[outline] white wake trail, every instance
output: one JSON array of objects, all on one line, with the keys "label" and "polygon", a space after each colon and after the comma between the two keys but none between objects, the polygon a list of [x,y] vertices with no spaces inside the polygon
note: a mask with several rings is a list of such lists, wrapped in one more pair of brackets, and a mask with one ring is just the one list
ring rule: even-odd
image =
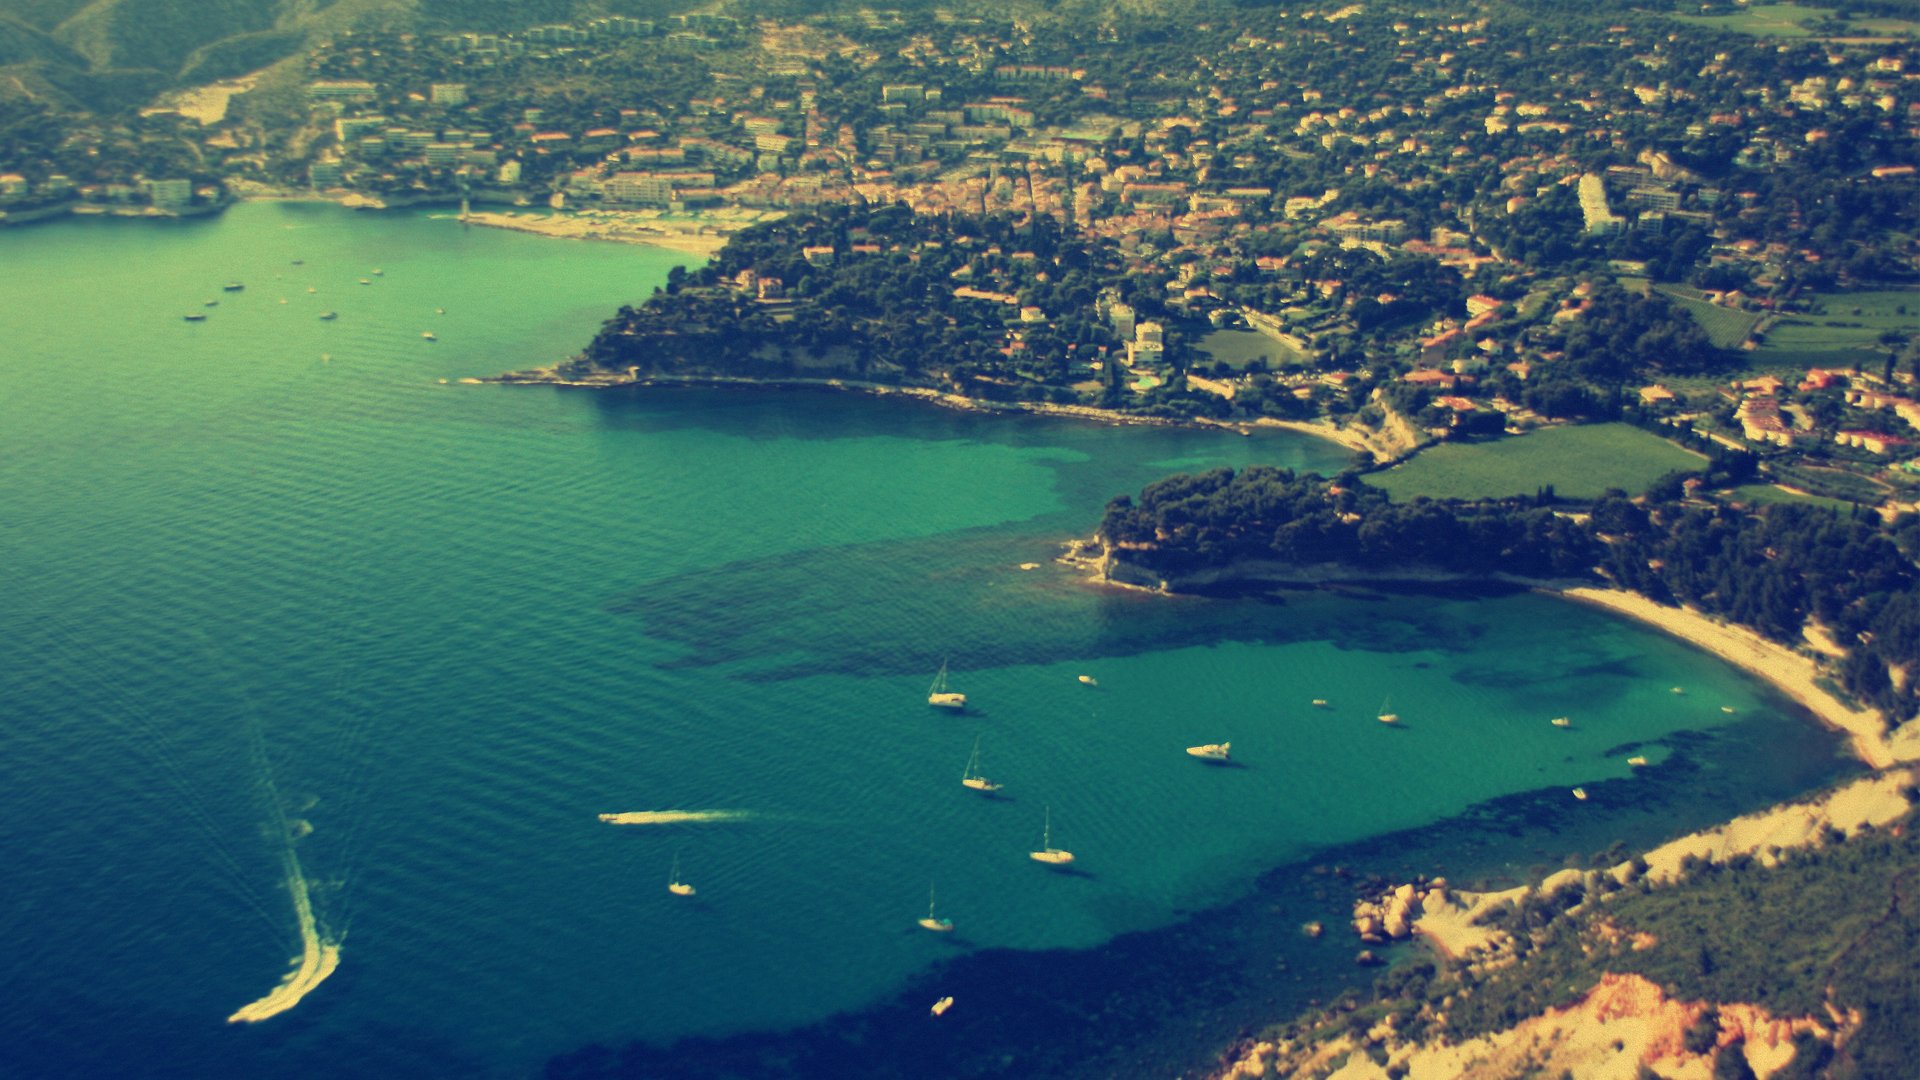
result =
[{"label": "white wake trail", "polygon": [[322,936],[311,903],[308,884],[294,850],[293,836],[289,833],[284,858],[288,887],[292,897],[303,947],[301,955],[293,959],[294,967],[281,982],[264,996],[238,1010],[228,1018],[228,1023],[251,1023],[261,1021],[291,1009],[336,970],[340,957],[340,942]]},{"label": "white wake trail", "polygon": [[615,813],[605,813],[598,815],[599,820],[613,825],[641,825],[742,820],[751,816],[749,812],[729,810],[711,810],[707,811],[646,811]]}]

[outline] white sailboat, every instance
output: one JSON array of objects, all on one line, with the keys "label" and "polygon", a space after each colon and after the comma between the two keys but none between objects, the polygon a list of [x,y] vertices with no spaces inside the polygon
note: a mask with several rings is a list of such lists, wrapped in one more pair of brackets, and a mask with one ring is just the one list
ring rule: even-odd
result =
[{"label": "white sailboat", "polygon": [[1206,744],[1186,748],[1186,754],[1210,762],[1226,762],[1230,760],[1230,741],[1217,744]]},{"label": "white sailboat", "polygon": [[932,707],[956,710],[964,710],[966,706],[966,696],[962,693],[950,691],[948,685],[948,663],[944,661],[929,690],[928,703]]},{"label": "white sailboat", "polygon": [[991,781],[978,773],[980,750],[980,738],[978,737],[966,767],[963,771],[962,784],[966,787],[984,793],[990,793],[1000,790],[1002,785]]},{"label": "white sailboat", "polygon": [[1560,728],[1571,728],[1571,721],[1569,717],[1562,716],[1554,718],[1550,721],[1551,725]]},{"label": "white sailboat", "polygon": [[1390,694],[1384,700],[1377,718],[1380,722],[1386,724],[1397,724],[1400,718],[1397,713],[1390,711]]},{"label": "white sailboat", "polygon": [[919,926],[930,931],[942,933],[951,932],[954,928],[951,919],[941,919],[935,917],[935,897],[933,888],[930,884],[929,895],[929,906],[927,916],[917,921]]},{"label": "white sailboat", "polygon": [[1041,850],[1030,852],[1030,859],[1050,865],[1063,866],[1073,862],[1075,856],[1069,851],[1055,848],[1051,845],[1050,830],[1050,804],[1045,811],[1045,824],[1043,832],[1043,842]]},{"label": "white sailboat", "polygon": [[680,881],[678,876],[679,866],[677,853],[674,858],[667,890],[672,894],[677,896],[690,897],[695,895],[696,891],[692,885]]}]

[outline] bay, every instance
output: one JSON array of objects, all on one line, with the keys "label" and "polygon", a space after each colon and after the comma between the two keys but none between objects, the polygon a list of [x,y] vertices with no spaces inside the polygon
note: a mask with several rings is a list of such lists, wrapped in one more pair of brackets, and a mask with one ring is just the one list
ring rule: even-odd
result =
[{"label": "bay", "polygon": [[[17,989],[0,1001],[0,1058],[27,1075],[526,1075],[583,1046],[782,1030],[880,1004],[969,958],[1104,949],[1257,895],[1264,876],[1334,849],[1436,853],[1470,842],[1476,866],[1513,871],[1622,838],[1669,834],[1808,788],[1846,770],[1832,740],[1763,686],[1679,644],[1598,613],[1534,595],[1308,592],[1232,598],[1158,597],[1093,588],[1053,560],[1063,539],[1089,531],[1106,500],[1171,472],[1259,462],[1331,472],[1346,452],[1300,437],[1037,421],[826,393],[580,390],[460,385],[458,379],[548,361],[576,349],[615,308],[648,295],[681,255],[472,229],[432,213],[371,216],[300,204],[246,204],[217,219],[168,225],[71,222],[0,233],[0,857],[8,869],[0,973]],[[294,851],[323,937],[341,943],[340,969],[289,1012],[244,1028],[224,1019],[277,983],[299,947],[284,858]],[[654,810],[738,812],[727,821],[614,827],[598,814]],[[1272,921],[1341,920],[1341,897],[1292,892]],[[959,717],[926,708],[926,685],[944,661],[972,705]],[[1542,828],[1447,831],[1517,798]],[[1029,860],[1047,817],[1080,873],[1052,874]],[[956,783],[976,738],[1004,798],[982,799]],[[1324,980],[1351,979],[1343,944],[1328,940],[1297,961]],[[1239,768],[1207,768],[1182,748],[1229,739]],[[918,930],[930,885],[954,935]],[[1620,747],[1640,744],[1661,768],[1633,777]],[[1615,796],[1573,812],[1572,785]],[[663,888],[676,857],[692,901]],[[1389,697],[1399,729],[1372,719]]]}]

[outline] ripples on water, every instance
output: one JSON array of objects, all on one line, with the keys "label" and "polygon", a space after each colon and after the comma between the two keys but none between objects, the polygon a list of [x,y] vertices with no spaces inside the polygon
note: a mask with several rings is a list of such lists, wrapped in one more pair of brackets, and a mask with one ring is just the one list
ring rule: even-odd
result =
[{"label": "ripples on water", "polygon": [[[1341,923],[1345,888],[1294,862],[1337,845],[1374,867],[1453,860],[1511,869],[1721,816],[1831,776],[1831,745],[1749,681],[1666,640],[1543,597],[1300,593],[1230,598],[1163,598],[1090,589],[1050,561],[1062,539],[1088,531],[1106,501],[1175,469],[1250,462],[1337,468],[1345,452],[1298,439],[1036,422],[825,394],[581,393],[439,383],[546,360],[577,347],[608,312],[649,292],[676,256],[316,208],[253,206],[177,229],[80,222],[8,234],[0,356],[0,637],[0,851],[10,871],[0,976],[35,991],[0,998],[0,1061],[23,1075],[285,1075],[353,1066],[358,1076],[521,1075],[594,1042],[560,1066],[591,1076],[629,1042],[796,1028],[796,1033],[636,1054],[690,1070],[771,1050],[845,1071],[856,1031],[877,1065],[917,1038],[957,1071],[1122,1070],[1121,1048],[1172,1070],[1346,970],[1345,945],[1293,933],[1307,917]],[[291,827],[319,921],[346,938],[340,969],[285,1015],[232,1030],[222,1020],[281,976],[298,947],[281,856]],[[1030,862],[1045,806],[1083,876],[1056,875]],[[926,709],[926,685],[944,657],[974,707],[957,718]],[[611,828],[600,813],[749,811],[741,820]],[[1005,798],[984,800],[956,783],[976,738]],[[1662,741],[1676,749],[1655,777],[1631,777],[1618,748]],[[915,929],[931,882],[958,930],[944,940]],[[1181,748],[1227,739],[1246,768],[1205,769]],[[194,325],[178,315],[233,278],[249,284]],[[664,890],[674,855],[700,894],[690,904]],[[939,1028],[924,1024],[934,989],[957,997]],[[1370,719],[1386,693],[1407,722],[1396,732]],[[1594,794],[1578,813],[1558,794],[1577,782]]]}]

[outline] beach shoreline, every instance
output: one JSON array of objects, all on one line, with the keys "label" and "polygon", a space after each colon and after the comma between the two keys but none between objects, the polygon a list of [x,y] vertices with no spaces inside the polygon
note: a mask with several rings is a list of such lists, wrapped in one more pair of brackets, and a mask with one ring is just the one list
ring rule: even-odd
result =
[{"label": "beach shoreline", "polygon": [[1853,753],[1870,768],[1880,771],[1901,763],[1920,760],[1920,740],[1905,732],[1890,733],[1887,718],[1877,710],[1857,708],[1843,701],[1819,684],[1820,667],[1812,658],[1764,638],[1752,630],[1716,620],[1695,609],[1663,605],[1638,594],[1614,588],[1580,587],[1557,590],[1557,595],[1604,610],[1663,631],[1760,678],[1808,710],[1824,724],[1846,735]]},{"label": "beach shoreline", "polygon": [[734,232],[765,217],[758,214],[722,216],[699,214],[676,218],[639,212],[605,211],[577,214],[563,211],[527,214],[471,210],[464,220],[472,224],[562,239],[596,240],[664,248],[708,261],[727,244]]},{"label": "beach shoreline", "polygon": [[840,378],[783,377],[770,379],[717,375],[640,375],[632,369],[626,373],[609,372],[570,379],[549,367],[485,377],[471,377],[460,380],[464,384],[547,385],[594,389],[637,387],[740,388],[776,390],[807,389],[907,397],[935,406],[962,411],[1031,415],[1080,420],[1114,426],[1144,426],[1210,428],[1251,436],[1256,428],[1280,428],[1316,437],[1353,450],[1363,436],[1324,424],[1288,421],[1266,422],[1265,418],[1243,422],[1223,421],[1203,417],[1185,418],[1144,415],[1088,406],[1025,401],[1000,402],[968,397],[931,387],[906,386]]},{"label": "beach shoreline", "polygon": [[[464,223],[558,239],[595,240],[659,248],[678,252],[706,262],[725,246],[735,232],[762,221],[784,216],[782,212],[735,209],[670,214],[656,210],[594,210],[575,212],[513,202],[496,195],[475,202],[509,209],[468,209]],[[335,189],[329,192],[285,188],[255,182],[235,181],[228,183],[234,202],[292,202],[336,205],[347,209],[373,211],[460,205],[460,196],[450,193],[385,198]]]}]

